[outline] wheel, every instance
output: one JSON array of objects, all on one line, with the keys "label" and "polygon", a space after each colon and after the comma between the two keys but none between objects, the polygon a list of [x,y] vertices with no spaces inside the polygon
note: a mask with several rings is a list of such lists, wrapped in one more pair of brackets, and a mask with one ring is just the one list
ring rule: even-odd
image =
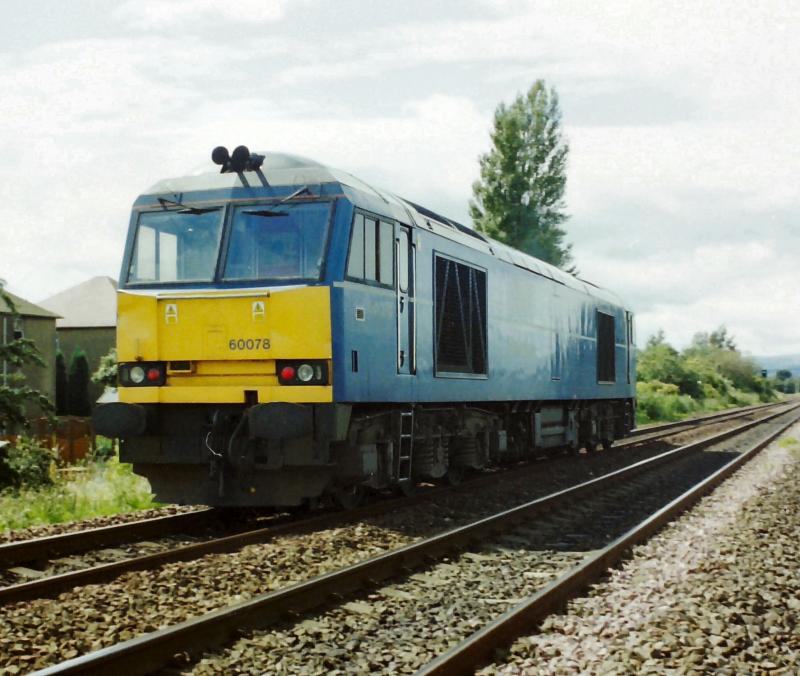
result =
[{"label": "wheel", "polygon": [[598,450],[598,440],[594,437],[590,437],[583,442],[583,447],[587,453],[591,453]]},{"label": "wheel", "polygon": [[452,486],[457,486],[461,484],[464,476],[464,469],[460,467],[449,467],[445,476],[444,479],[447,485]]},{"label": "wheel", "polygon": [[612,448],[614,443],[614,439],[603,439],[601,443],[604,450],[608,451]]},{"label": "wheel", "polygon": [[345,510],[352,510],[362,504],[366,496],[366,488],[359,484],[355,484],[348,486],[337,487],[334,492],[334,497],[338,505]]},{"label": "wheel", "polygon": [[400,491],[405,497],[411,497],[417,493],[417,485],[412,478],[408,480],[400,481],[398,485],[399,485]]}]

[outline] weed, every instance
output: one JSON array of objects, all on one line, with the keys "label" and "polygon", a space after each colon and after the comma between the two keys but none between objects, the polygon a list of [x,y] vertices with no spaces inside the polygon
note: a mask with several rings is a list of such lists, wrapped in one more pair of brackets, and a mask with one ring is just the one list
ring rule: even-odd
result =
[{"label": "weed", "polygon": [[107,462],[93,461],[58,474],[52,485],[41,487],[22,487],[3,491],[0,495],[0,531],[50,523],[57,523],[146,509],[159,506],[153,499],[148,482],[144,479],[133,474],[131,465],[120,463],[116,457],[111,457]]}]

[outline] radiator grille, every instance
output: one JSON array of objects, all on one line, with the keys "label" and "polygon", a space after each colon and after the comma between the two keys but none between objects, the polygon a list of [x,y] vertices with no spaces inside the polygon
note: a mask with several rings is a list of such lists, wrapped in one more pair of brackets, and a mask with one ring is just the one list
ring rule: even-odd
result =
[{"label": "radiator grille", "polygon": [[436,372],[441,373],[487,374],[486,323],[486,272],[452,260],[436,256],[435,316],[436,320]]}]

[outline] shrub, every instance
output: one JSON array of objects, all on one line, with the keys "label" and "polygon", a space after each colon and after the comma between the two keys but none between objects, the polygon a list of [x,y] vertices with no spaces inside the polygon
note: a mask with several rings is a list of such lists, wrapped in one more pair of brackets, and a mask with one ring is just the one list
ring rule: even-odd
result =
[{"label": "shrub", "polygon": [[637,423],[642,424],[650,422],[678,420],[702,409],[701,405],[691,397],[681,393],[677,385],[658,381],[637,382]]},{"label": "shrub", "polygon": [[696,334],[691,345],[680,353],[667,343],[661,331],[649,339],[645,349],[639,352],[637,359],[637,419],[639,423],[661,420],[675,420],[694,412],[715,410],[773,400],[775,396],[773,385],[759,374],[760,369],[752,359],[743,356],[738,350],[732,336],[728,335],[725,327],[720,327],[716,332]]},{"label": "shrub", "polygon": [[51,484],[55,473],[55,467],[58,455],[56,450],[41,444],[38,440],[20,435],[15,441],[5,446],[0,452],[0,487],[36,487]]},{"label": "shrub", "polygon": [[56,355],[56,415],[67,415],[67,376],[66,365],[63,353],[59,350]]},{"label": "shrub", "polygon": [[89,366],[85,352],[80,348],[76,348],[71,358],[69,370],[67,394],[67,413],[76,416],[87,416],[91,414],[91,409],[88,390],[89,380]]},{"label": "shrub", "polygon": [[107,387],[115,387],[117,384],[117,361],[116,348],[112,347],[108,353],[101,358],[97,370],[92,374],[91,379],[94,383],[102,384]]},{"label": "shrub", "polygon": [[70,477],[57,477],[53,485],[34,488],[24,488],[0,492],[0,530],[22,528],[38,524],[70,521],[158,507],[153,498],[149,485],[146,480],[133,474],[130,465],[119,463],[114,457],[105,463],[88,463],[83,470]]},{"label": "shrub", "polygon": [[91,457],[94,460],[100,462],[105,462],[117,456],[117,450],[114,440],[100,436],[96,436],[95,439]]},{"label": "shrub", "polygon": [[[31,403],[38,407],[40,411],[49,417],[52,410],[52,405],[45,395],[27,385],[23,374],[16,371],[16,367],[21,367],[27,364],[44,366],[45,362],[32,340],[22,337],[16,337],[9,341],[4,338],[0,345],[0,362],[12,369],[5,368],[6,373],[0,385],[0,430],[8,432],[15,429],[29,427],[29,422],[26,416],[26,404]],[[12,298],[4,289],[4,282],[0,279],[0,310],[8,314],[14,323],[20,318]]]}]

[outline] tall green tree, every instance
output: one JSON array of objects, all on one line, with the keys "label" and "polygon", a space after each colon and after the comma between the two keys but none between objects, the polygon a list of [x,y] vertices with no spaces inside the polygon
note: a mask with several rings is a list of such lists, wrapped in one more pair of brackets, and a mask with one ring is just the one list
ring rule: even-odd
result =
[{"label": "tall green tree", "polygon": [[58,350],[56,356],[56,413],[59,415],[67,415],[67,390],[68,384],[65,358],[61,350]]},{"label": "tall green tree", "polygon": [[546,88],[545,82],[539,78],[524,96],[520,94],[509,106],[502,102],[496,109],[491,137],[492,149],[480,157],[480,179],[473,184],[473,198],[470,202],[470,214],[477,228],[491,237],[562,268],[568,267],[572,260],[571,245],[564,243],[565,232],[561,226],[567,218],[563,197],[566,184],[566,168],[568,145],[561,132],[561,113],[555,88]]},{"label": "tall green tree", "polygon": [[67,413],[76,416],[87,416],[91,414],[91,408],[88,389],[90,375],[88,361],[84,351],[79,347],[72,353],[68,374],[67,401]]},{"label": "tall green tree", "polygon": [[[24,375],[15,370],[21,367],[33,364],[41,366],[46,365],[32,340],[24,338],[15,338],[5,343],[7,336],[0,336],[0,364],[5,364],[6,368],[5,376],[0,381],[0,430],[9,430],[17,426],[28,428],[26,416],[26,404],[33,403],[43,412],[48,413],[52,410],[52,405],[45,395],[25,384]],[[0,279],[0,309],[4,310],[13,322],[19,318],[16,307],[11,297],[4,290],[4,283]]]}]

